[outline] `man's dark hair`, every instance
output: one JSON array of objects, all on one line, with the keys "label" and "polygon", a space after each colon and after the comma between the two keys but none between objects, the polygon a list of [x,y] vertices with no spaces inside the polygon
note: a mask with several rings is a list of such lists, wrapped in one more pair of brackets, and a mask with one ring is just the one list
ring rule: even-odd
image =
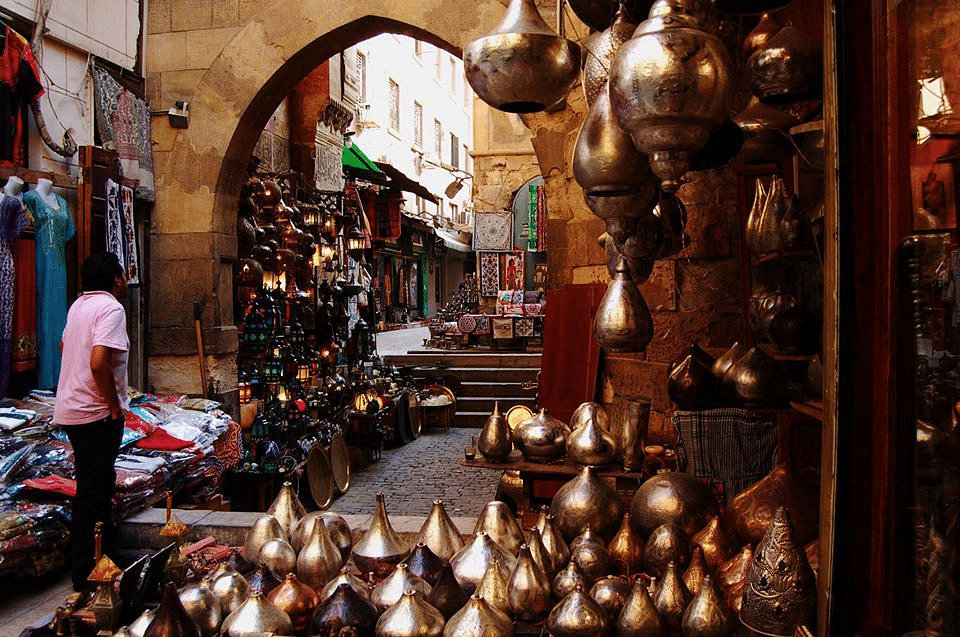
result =
[{"label": "man's dark hair", "polygon": [[124,276],[124,270],[117,255],[111,252],[96,252],[87,257],[81,267],[81,281],[84,292],[100,291],[113,292],[115,277]]}]

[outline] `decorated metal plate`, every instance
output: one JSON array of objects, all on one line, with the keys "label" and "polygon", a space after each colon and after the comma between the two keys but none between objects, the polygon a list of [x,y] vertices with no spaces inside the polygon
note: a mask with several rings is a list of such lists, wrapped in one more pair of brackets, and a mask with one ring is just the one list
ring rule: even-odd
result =
[{"label": "decorated metal plate", "polygon": [[506,420],[512,431],[513,431],[523,422],[531,418],[536,414],[528,407],[524,405],[515,405],[508,410],[505,415]]},{"label": "decorated metal plate", "polygon": [[350,486],[351,468],[349,452],[343,435],[339,433],[335,433],[332,437],[329,449],[329,457],[334,483],[337,489],[341,494],[347,492]]},{"label": "decorated metal plate", "polygon": [[334,493],[334,480],[331,466],[324,447],[318,444],[311,448],[308,457],[306,470],[310,492],[316,506],[322,510],[326,510],[331,504]]}]

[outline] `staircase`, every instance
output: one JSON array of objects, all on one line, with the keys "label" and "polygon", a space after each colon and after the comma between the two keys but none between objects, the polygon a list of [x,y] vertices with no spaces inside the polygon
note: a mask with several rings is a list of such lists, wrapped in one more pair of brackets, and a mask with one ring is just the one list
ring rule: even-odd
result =
[{"label": "staircase", "polygon": [[454,389],[457,399],[457,409],[452,426],[480,428],[493,409],[495,401],[499,401],[501,412],[505,412],[514,405],[523,404],[534,410],[536,387],[524,388],[525,383],[534,384],[540,371],[541,355],[537,353],[455,352],[426,350],[385,357],[385,362],[401,368],[412,368],[411,372],[414,378],[426,380],[441,380],[447,377],[454,377],[459,383],[459,389]]}]

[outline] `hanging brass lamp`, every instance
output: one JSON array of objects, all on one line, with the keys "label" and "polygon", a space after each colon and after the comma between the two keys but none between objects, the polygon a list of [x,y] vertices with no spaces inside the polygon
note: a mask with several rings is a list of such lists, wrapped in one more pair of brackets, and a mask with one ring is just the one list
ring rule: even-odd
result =
[{"label": "hanging brass lamp", "polygon": [[592,106],[598,95],[607,90],[606,83],[612,62],[623,43],[627,41],[632,37],[637,25],[627,14],[623,1],[621,1],[614,17],[613,23],[607,28],[599,32],[592,34],[585,39],[584,44],[583,78],[582,83],[588,106]]},{"label": "hanging brass lamp", "polygon": [[640,292],[630,277],[626,258],[621,255],[618,259],[614,278],[610,283],[594,318],[593,332],[594,338],[603,348],[611,352],[638,352],[643,350],[653,338],[653,321],[649,310]]},{"label": "hanging brass lamp", "polygon": [[668,193],[676,192],[693,156],[705,146],[710,136],[727,119],[731,100],[731,63],[725,46],[719,39],[703,30],[693,14],[697,8],[692,0],[657,0],[651,9],[648,19],[639,25],[632,39],[622,45],[610,71],[610,93],[613,109],[621,127],[628,132],[639,149],[649,156],[652,170],[661,180],[661,188]]},{"label": "hanging brass lamp", "polygon": [[558,106],[576,83],[580,66],[581,53],[578,45],[559,35],[544,21],[537,8],[534,0],[511,0],[502,22],[487,35],[468,44],[464,51],[464,68],[467,80],[479,97],[493,108],[512,113],[531,113],[545,110]]}]

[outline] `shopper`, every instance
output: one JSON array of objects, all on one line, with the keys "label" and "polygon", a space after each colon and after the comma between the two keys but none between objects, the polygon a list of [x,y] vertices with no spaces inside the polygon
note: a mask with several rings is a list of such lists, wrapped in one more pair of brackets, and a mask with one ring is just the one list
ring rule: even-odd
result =
[{"label": "shopper", "polygon": [[112,502],[116,477],[114,463],[118,454],[124,426],[124,411],[127,407],[127,371],[128,341],[125,310],[120,302],[128,293],[125,271],[115,253],[101,252],[90,255],[82,264],[81,279],[84,292],[70,307],[61,343],[62,362],[53,422],[64,427],[73,448],[77,492],[73,503],[71,549],[71,570],[74,589],[80,591],[90,588],[87,578],[94,567],[94,530],[97,521],[104,522],[105,541],[109,544],[115,531],[112,519]]}]

